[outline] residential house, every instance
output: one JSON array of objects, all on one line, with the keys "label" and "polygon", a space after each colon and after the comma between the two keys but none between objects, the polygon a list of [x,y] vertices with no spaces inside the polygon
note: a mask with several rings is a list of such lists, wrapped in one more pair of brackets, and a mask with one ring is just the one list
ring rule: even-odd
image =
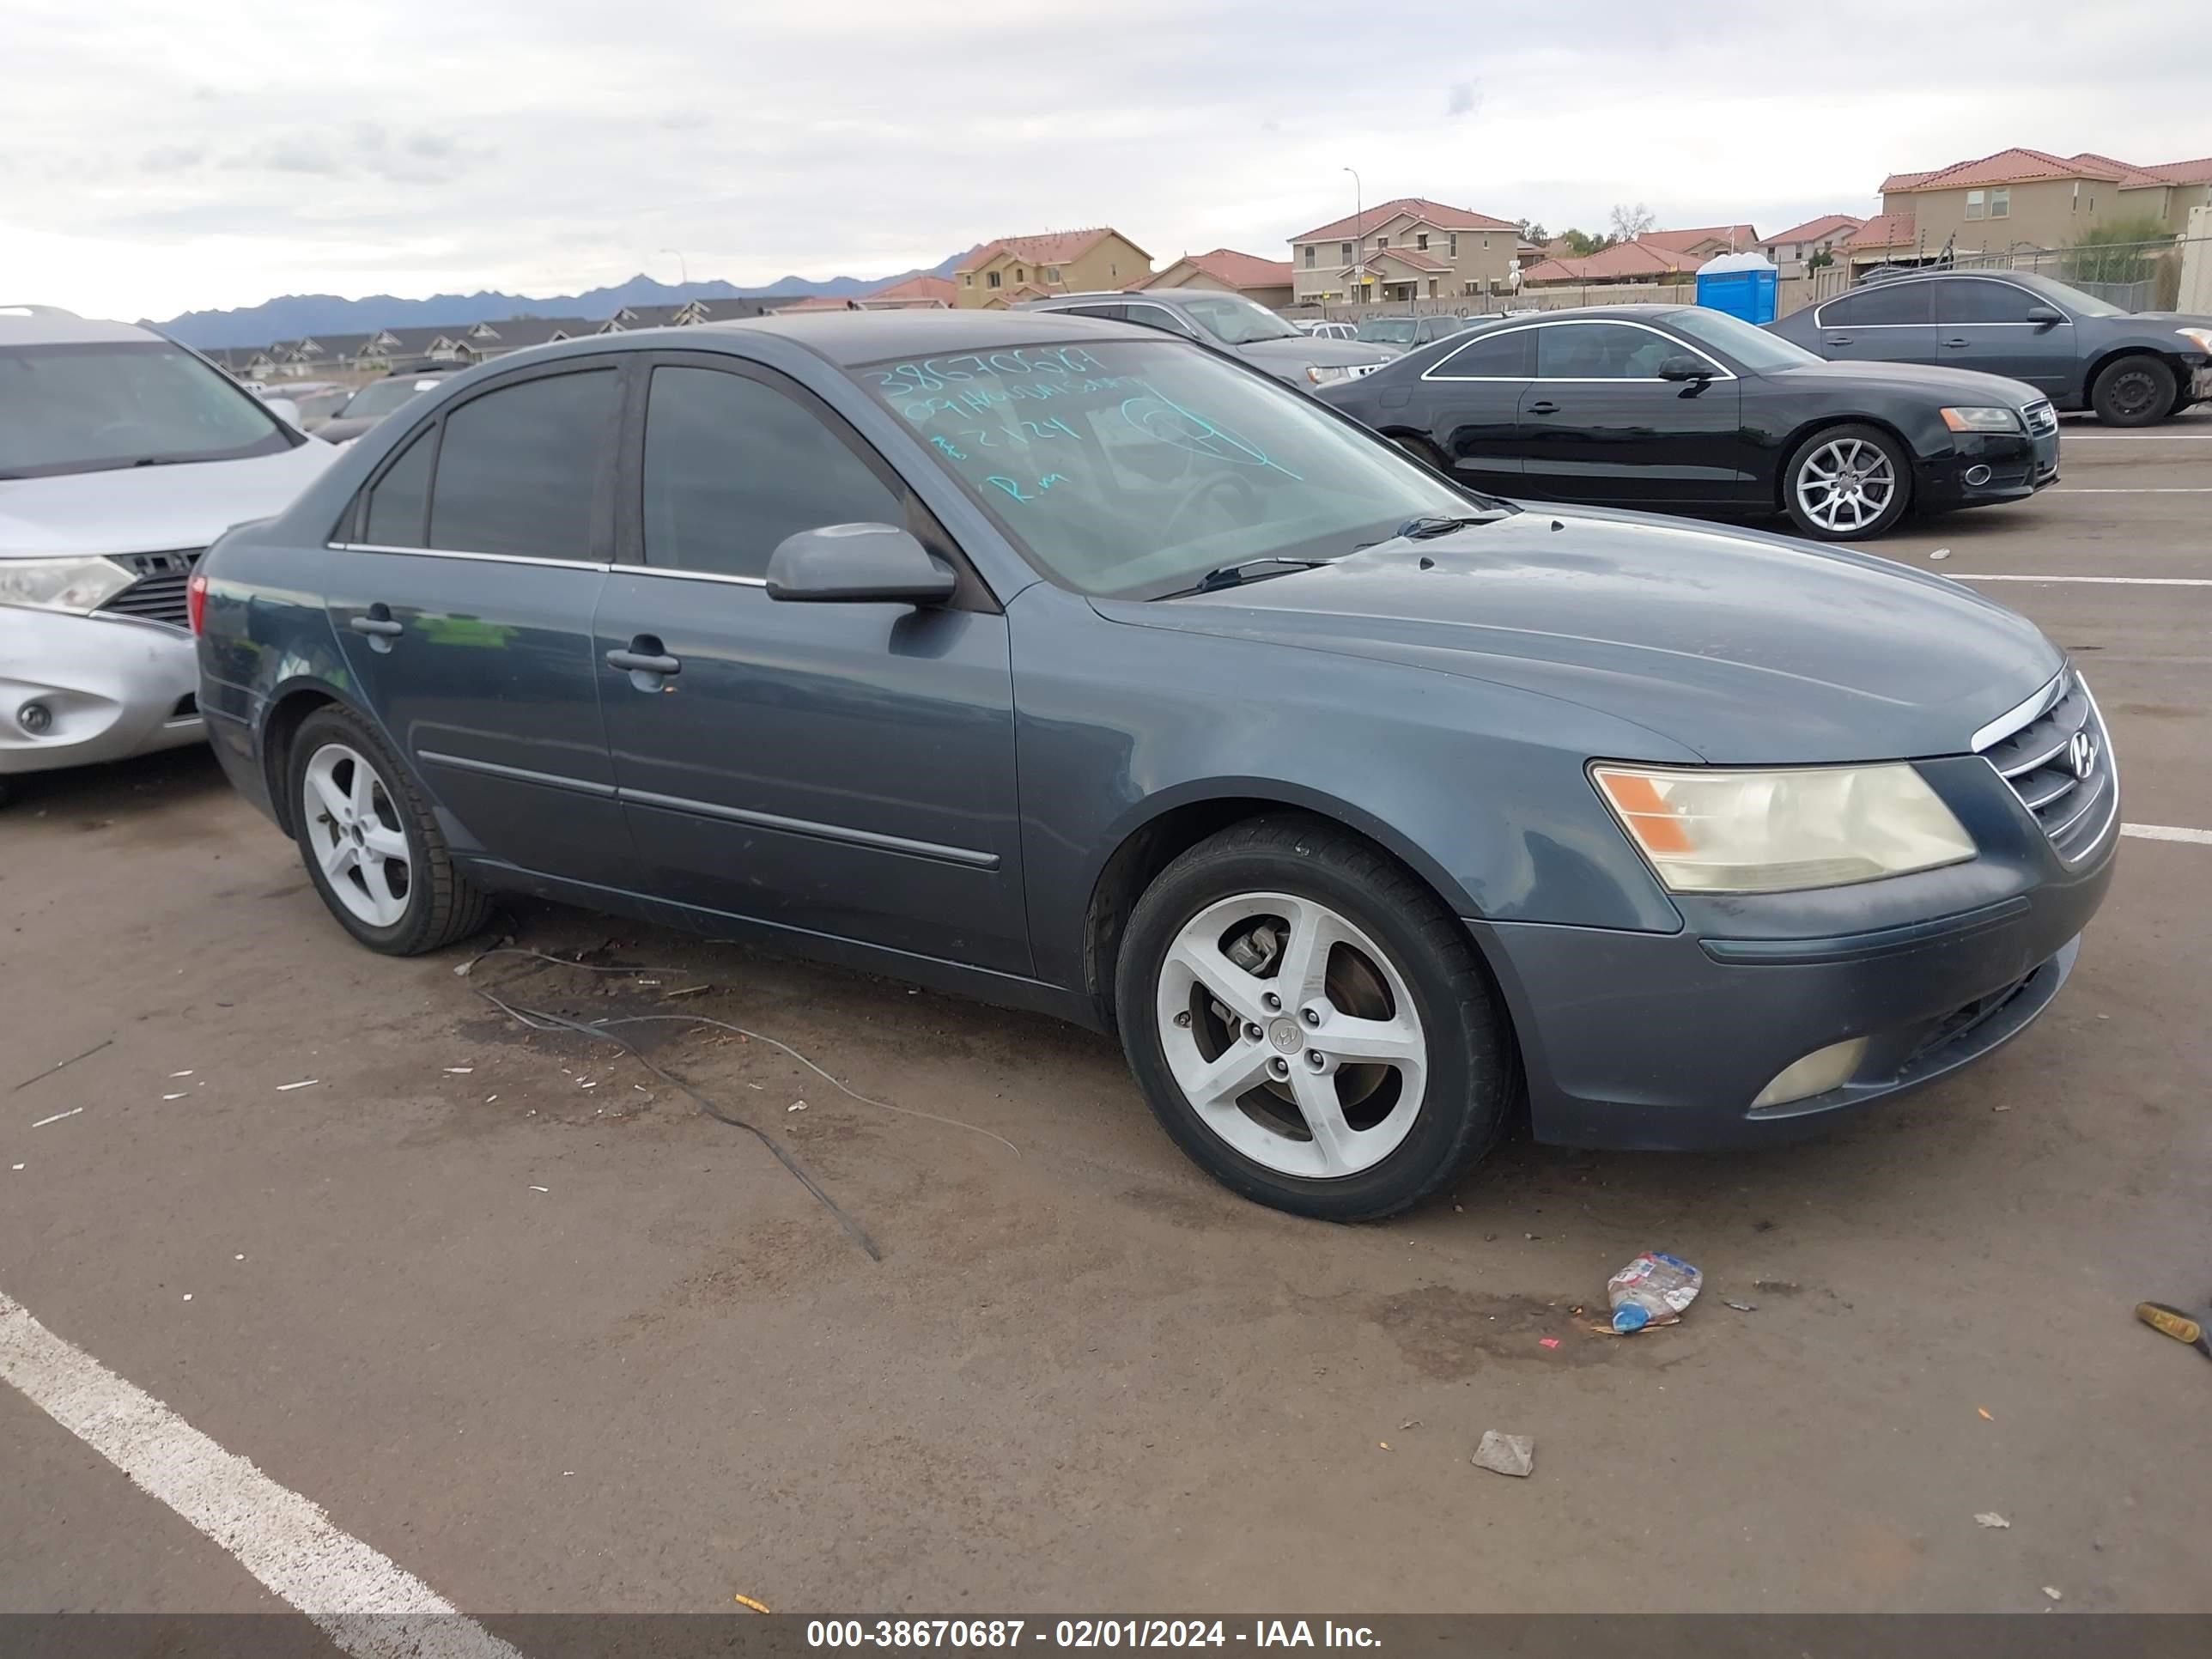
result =
[{"label": "residential house", "polygon": [[951,308],[956,303],[959,286],[951,278],[923,274],[881,286],[860,298],[860,309],[877,310]]},{"label": "residential house", "polygon": [[238,380],[260,381],[273,374],[277,366],[274,354],[267,347],[232,347],[207,349],[200,354]]},{"label": "residential house", "polygon": [[1784,277],[1802,276],[1808,268],[1808,262],[1824,253],[1829,256],[1828,264],[1841,260],[1844,244],[1868,222],[1863,218],[1845,214],[1828,214],[1804,222],[1762,240],[1758,248]]},{"label": "residential house", "polygon": [[674,303],[626,307],[590,331],[607,333],[644,328],[695,325],[766,316],[787,307],[806,296],[787,294],[719,298],[694,298]]},{"label": "residential house", "polygon": [[1851,263],[1920,262],[1953,252],[1996,252],[2069,246],[2087,231],[2114,224],[2153,223],[2170,235],[2185,230],[2189,209],[2212,201],[2212,157],[2144,166],[2087,151],[2069,157],[2027,148],[2014,148],[1931,171],[1893,173],[1881,185],[1883,224],[1875,239],[1855,234],[1850,242]]},{"label": "residential house", "polygon": [[1706,261],[1729,252],[1754,251],[1761,245],[1754,227],[1742,224],[1674,230],[1654,230],[1583,257],[1560,252],[1561,242],[1548,244],[1547,257],[1522,269],[1522,282],[1526,287],[1605,285],[1617,283],[1686,283]]},{"label": "residential house", "polygon": [[1204,288],[1238,293],[1273,309],[1291,304],[1293,294],[1292,267],[1289,261],[1274,261],[1228,248],[1218,248],[1201,254],[1182,256],[1143,285],[1156,288]]},{"label": "residential house", "polygon": [[599,331],[599,325],[587,319],[520,316],[493,321],[482,321],[466,326],[459,336],[466,361],[482,361],[532,346],[585,337]]},{"label": "residential house", "polygon": [[1003,308],[1018,301],[1060,293],[1127,289],[1139,285],[1152,276],[1151,255],[1110,226],[1005,238],[985,243],[962,258],[954,273],[956,306],[969,308]]},{"label": "residential house", "polygon": [[1359,303],[1489,296],[1508,291],[1521,233],[1514,222],[1422,198],[1397,198],[1291,236],[1293,301],[1300,304],[1351,300]]},{"label": "residential house", "polygon": [[1884,213],[1871,217],[1844,240],[1840,258],[1852,270],[1863,270],[1869,266],[1904,263],[1919,263],[1922,255],[1912,212]]}]

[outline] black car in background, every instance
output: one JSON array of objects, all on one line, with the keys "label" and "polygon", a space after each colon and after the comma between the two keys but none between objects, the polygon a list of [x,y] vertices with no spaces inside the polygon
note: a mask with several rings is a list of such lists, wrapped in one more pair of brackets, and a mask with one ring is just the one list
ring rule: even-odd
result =
[{"label": "black car in background", "polygon": [[1414,350],[1462,331],[1467,325],[1455,315],[1393,315],[1363,319],[1358,325],[1356,337],[1359,342],[1403,350]]},{"label": "black car in background", "polygon": [[409,369],[398,369],[361,387],[318,428],[318,435],[332,443],[343,443],[356,439],[422,392],[441,384],[443,379],[467,366],[457,364],[440,364]]},{"label": "black car in background", "polygon": [[1973,372],[1889,364],[1835,364],[1725,313],[1696,306],[1640,306],[1559,312],[1481,325],[1402,357],[1359,380],[1322,389],[1323,398],[1452,477],[1494,495],[1722,516],[1789,515],[1803,533],[1826,540],[1855,540],[1887,532],[1912,507],[1931,512],[2025,498],[2057,477],[2057,420],[2050,402],[2025,384]]},{"label": "black car in background", "polygon": [[2171,313],[2131,313],[2066,283],[2029,272],[1946,270],[1893,276],[1766,325],[1771,331],[1835,362],[1936,365],[1996,373],[2034,386],[2060,410],[2091,410],[2106,424],[2125,427],[2148,425],[2212,397],[2212,318]]}]

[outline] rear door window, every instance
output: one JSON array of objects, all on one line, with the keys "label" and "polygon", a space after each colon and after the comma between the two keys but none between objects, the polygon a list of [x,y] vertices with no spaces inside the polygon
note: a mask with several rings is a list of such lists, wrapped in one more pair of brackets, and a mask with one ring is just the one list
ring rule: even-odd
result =
[{"label": "rear door window", "polygon": [[475,396],[445,416],[430,503],[428,544],[442,550],[580,561],[594,556],[595,506],[611,451],[619,376],[612,366],[534,378]]},{"label": "rear door window", "polygon": [[1533,376],[1536,330],[1523,328],[1480,337],[1452,353],[1430,372],[1431,378],[1519,380]]},{"label": "rear door window", "polygon": [[361,533],[362,540],[372,545],[403,548],[423,547],[430,478],[437,438],[435,428],[429,428],[412,439],[368,491]]},{"label": "rear door window", "polygon": [[1921,281],[1875,285],[1832,301],[1820,308],[1818,321],[1823,326],[1871,327],[1927,324],[1933,320],[1933,290],[1939,284]]}]

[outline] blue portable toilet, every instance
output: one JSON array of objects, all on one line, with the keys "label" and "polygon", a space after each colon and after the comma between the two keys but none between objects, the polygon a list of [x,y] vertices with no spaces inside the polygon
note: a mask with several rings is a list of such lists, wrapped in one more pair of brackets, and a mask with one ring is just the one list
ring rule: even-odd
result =
[{"label": "blue portable toilet", "polygon": [[1700,267],[1696,278],[1696,302],[1758,325],[1771,322],[1776,319],[1778,274],[1775,266],[1756,251],[1718,256]]}]

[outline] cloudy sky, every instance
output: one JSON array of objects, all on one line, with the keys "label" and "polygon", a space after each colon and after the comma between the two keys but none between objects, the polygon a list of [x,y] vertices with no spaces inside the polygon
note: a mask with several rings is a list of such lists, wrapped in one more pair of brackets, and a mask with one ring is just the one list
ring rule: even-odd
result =
[{"label": "cloudy sky", "polygon": [[1615,202],[1647,202],[1663,226],[1749,221],[1767,230],[1826,210],[1870,211],[1880,178],[2021,143],[2156,162],[2212,153],[2201,43],[2186,27],[2201,0],[2010,0],[2002,9],[1887,0],[1768,7],[1733,0],[1561,0],[1507,5],[1403,0],[1360,18],[1341,0],[1120,0],[1107,9],[896,0],[623,5],[583,0],[370,0],[363,5],[278,0],[0,0],[6,87],[0,123],[0,295],[126,318],[250,304],[283,292],[574,291],[645,272],[761,283],[787,274],[872,276],[926,263],[994,235],[1111,222],[1160,259],[1223,244],[1284,258],[1288,234],[1352,210],[1356,167],[1368,202],[1411,193],[1558,228],[1600,225]]}]

